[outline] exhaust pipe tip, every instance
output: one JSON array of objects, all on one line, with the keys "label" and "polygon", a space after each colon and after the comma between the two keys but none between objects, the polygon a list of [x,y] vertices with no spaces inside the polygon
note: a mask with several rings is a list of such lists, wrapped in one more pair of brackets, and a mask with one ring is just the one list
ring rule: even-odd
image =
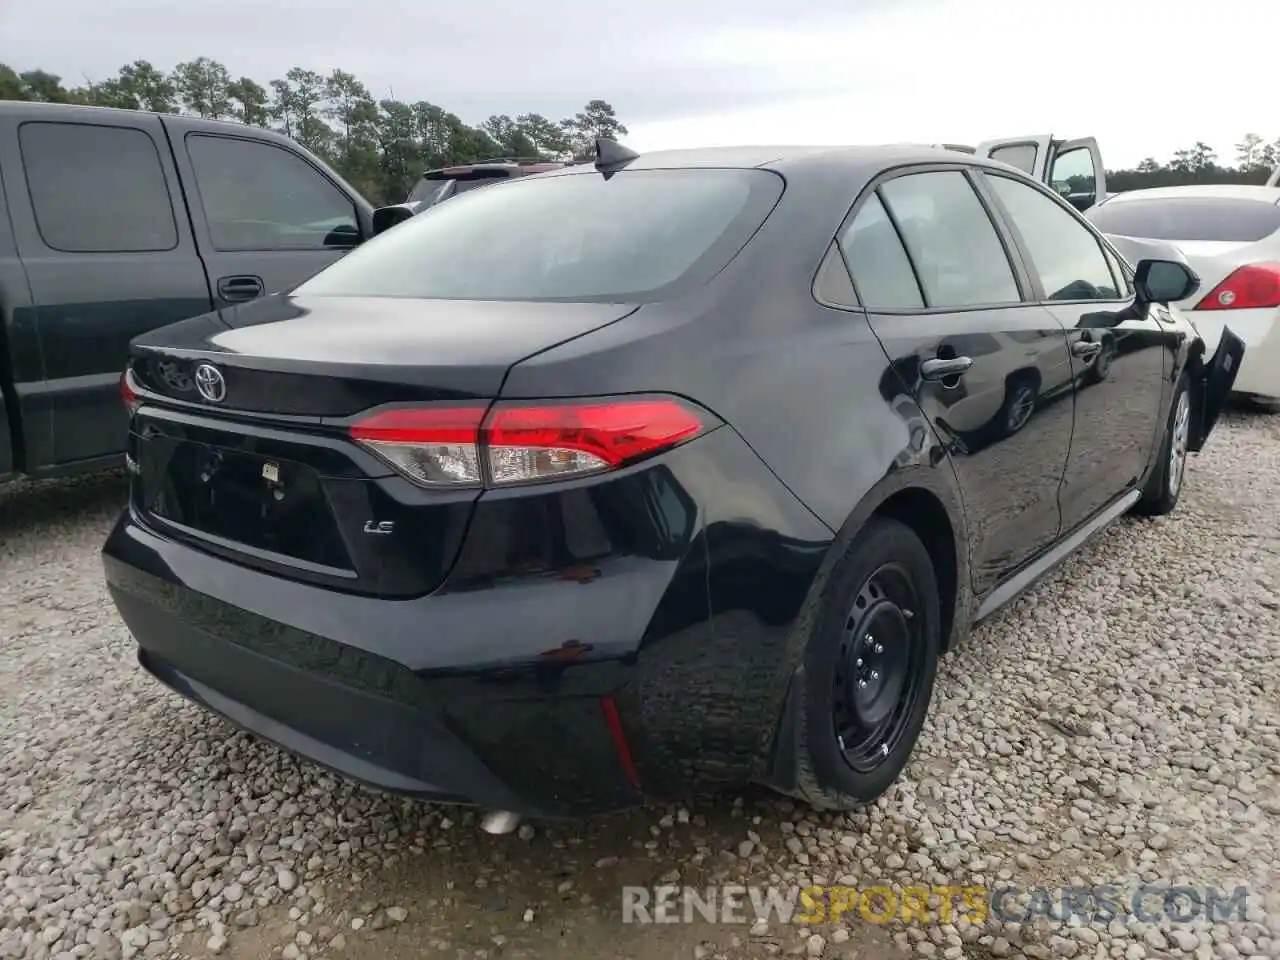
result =
[{"label": "exhaust pipe tip", "polygon": [[493,835],[503,835],[508,834],[516,830],[522,821],[521,815],[510,811],[499,810],[486,813],[481,822],[481,827],[484,832]]}]

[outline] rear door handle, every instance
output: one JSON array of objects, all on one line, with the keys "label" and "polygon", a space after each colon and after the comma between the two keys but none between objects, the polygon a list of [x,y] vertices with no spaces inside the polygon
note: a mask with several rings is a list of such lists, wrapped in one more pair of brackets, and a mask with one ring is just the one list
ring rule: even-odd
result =
[{"label": "rear door handle", "polygon": [[1078,340],[1072,343],[1071,350],[1073,355],[1087,359],[1092,357],[1098,353],[1101,349],[1102,344],[1098,342],[1082,340]]},{"label": "rear door handle", "polygon": [[920,374],[923,379],[934,381],[944,379],[962,374],[972,366],[974,360],[965,356],[945,358],[937,358],[926,360],[921,364]]},{"label": "rear door handle", "polygon": [[249,275],[223,277],[218,280],[216,285],[218,296],[227,301],[245,301],[254,299],[262,295],[264,291],[264,283],[260,277]]}]

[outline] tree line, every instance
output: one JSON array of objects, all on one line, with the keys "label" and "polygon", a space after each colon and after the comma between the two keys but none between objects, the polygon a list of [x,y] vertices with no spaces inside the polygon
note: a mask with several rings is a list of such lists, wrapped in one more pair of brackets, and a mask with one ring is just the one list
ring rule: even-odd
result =
[{"label": "tree line", "polygon": [[[493,115],[474,127],[440,106],[424,100],[408,103],[391,98],[377,99],[356,76],[339,68],[325,74],[296,66],[264,86],[249,77],[234,78],[226,66],[203,56],[163,71],[144,59],[122,66],[115,76],[68,88],[59,76],[43,70],[18,72],[0,63],[0,99],[82,104],[195,115],[276,129],[323,157],[374,204],[403,201],[423,170],[498,157],[557,159],[588,155],[595,136],[618,137],[628,132],[606,100],[592,99],[574,116],[555,121],[535,113]],[[1203,141],[1178,151],[1164,163],[1150,156],[1133,168],[1107,171],[1108,189],[1114,192],[1160,186],[1206,183],[1263,183],[1280,160],[1280,138],[1271,141],[1249,132],[1236,144],[1234,161],[1225,162]]]},{"label": "tree line", "polygon": [[179,64],[167,72],[142,59],[121,67],[114,77],[70,87],[59,76],[43,70],[18,71],[0,63],[0,99],[91,105],[193,115],[274,129],[290,137],[323,158],[374,204],[403,201],[424,170],[500,157],[559,159],[588,155],[595,137],[617,137],[628,132],[606,100],[592,99],[575,115],[556,122],[536,113],[494,115],[473,127],[442,107],[424,100],[410,103],[388,98],[376,99],[360,79],[338,68],[326,75],[296,66],[264,86],[249,77],[234,78],[226,66],[205,56]]},{"label": "tree line", "polygon": [[1270,141],[1255,133],[1248,133],[1234,146],[1235,156],[1232,161],[1223,162],[1209,145],[1199,142],[1178,151],[1165,163],[1150,157],[1145,158],[1135,168],[1107,171],[1107,190],[1114,192],[1155,187],[1216,183],[1263,184],[1276,166],[1280,165],[1280,137]]}]

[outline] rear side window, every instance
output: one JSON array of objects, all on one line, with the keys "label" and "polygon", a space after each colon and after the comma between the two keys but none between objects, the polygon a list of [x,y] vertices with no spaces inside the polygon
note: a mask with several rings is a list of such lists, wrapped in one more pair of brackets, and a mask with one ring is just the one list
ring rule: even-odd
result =
[{"label": "rear side window", "polygon": [[1185,197],[1154,199],[1128,199],[1109,202],[1091,208],[1085,215],[1101,232],[1139,238],[1181,241],[1255,242],[1280,230],[1280,206],[1265,199]]},{"label": "rear side window", "polygon": [[37,227],[44,243],[53,250],[80,253],[164,252],[175,248],[179,237],[164,172],[154,141],[146,132],[134,128],[66,123],[32,122],[19,126],[19,141]]},{"label": "rear side window", "polygon": [[898,234],[877,195],[872,194],[838,240],[861,303],[869,309],[906,309],[923,307],[923,300],[909,259]]},{"label": "rear side window", "polygon": [[455,299],[636,301],[657,299],[706,281],[728,263],[761,224],[782,194],[783,180],[771,172],[753,169],[626,170],[606,179],[594,171],[542,178],[524,177],[468,193],[432,207],[352,252],[296,289],[299,294]]},{"label": "rear side window", "polygon": [[205,135],[189,135],[186,141],[200,199],[214,247],[221,251],[306,250],[350,246],[360,235],[352,201],[302,158],[283,148],[256,141]]},{"label": "rear side window", "polygon": [[959,307],[1016,303],[1021,299],[1014,273],[996,229],[966,176],[957,170],[906,175],[885,183],[879,191],[897,223],[917,273],[929,307]]}]

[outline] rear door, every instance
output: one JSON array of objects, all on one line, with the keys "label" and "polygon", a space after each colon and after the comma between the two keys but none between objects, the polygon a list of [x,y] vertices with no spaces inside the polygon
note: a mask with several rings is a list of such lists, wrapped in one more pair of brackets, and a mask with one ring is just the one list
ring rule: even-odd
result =
[{"label": "rear door", "polygon": [[182,118],[164,119],[186,190],[192,222],[217,306],[230,305],[291,288],[331,264],[367,236],[368,224],[363,208],[369,207],[349,187],[285,139],[237,134],[235,130]]},{"label": "rear door", "polygon": [[1010,164],[1037,180],[1047,184],[1082,212],[1106,197],[1105,169],[1096,139],[1091,137],[1056,141],[1051,134],[1003,138],[984,142],[975,149],[977,155]]},{"label": "rear door", "polygon": [[840,237],[840,245],[870,323],[906,390],[912,393],[952,457],[971,533],[970,553],[975,592],[986,594],[1027,560],[1053,542],[1060,530],[1058,495],[1070,447],[1072,427],[1071,376],[1066,330],[1041,307],[1026,302],[1026,277],[1019,259],[994,223],[965,166],[947,164],[893,174],[864,199]]},{"label": "rear door", "polygon": [[12,227],[32,306],[8,317],[18,381],[15,390],[24,429],[27,472],[114,456],[126,449],[127,421],[118,397],[118,383],[133,335],[209,310],[210,293],[183,209],[177,178],[158,117],[140,112],[61,108],[46,114],[6,115],[0,118],[0,161]]}]

